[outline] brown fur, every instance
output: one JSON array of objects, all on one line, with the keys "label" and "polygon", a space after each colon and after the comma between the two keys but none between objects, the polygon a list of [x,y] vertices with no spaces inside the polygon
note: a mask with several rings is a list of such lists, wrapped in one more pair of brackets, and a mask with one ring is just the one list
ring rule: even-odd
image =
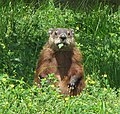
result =
[{"label": "brown fur", "polygon": [[[59,86],[61,93],[68,95],[78,95],[82,91],[85,86],[83,71],[83,68],[81,64],[82,57],[80,52],[78,48],[76,48],[73,35],[72,30],[61,28],[57,28],[59,29],[53,29],[52,32],[50,30],[50,35],[49,40],[43,48],[43,49],[40,54],[40,58],[39,58],[36,70],[36,74],[35,75],[34,80],[40,87],[40,78],[48,77],[46,76],[49,74],[54,73],[56,77],[59,80],[57,86]],[[63,32],[64,33],[66,34],[66,38],[64,42],[67,44],[67,45],[60,49],[58,48],[57,43],[59,43],[63,42],[63,41],[60,36]],[[57,35],[54,35],[56,30],[58,31]],[[56,40],[56,42],[54,38],[58,39]],[[70,34],[67,33],[70,32]]]}]

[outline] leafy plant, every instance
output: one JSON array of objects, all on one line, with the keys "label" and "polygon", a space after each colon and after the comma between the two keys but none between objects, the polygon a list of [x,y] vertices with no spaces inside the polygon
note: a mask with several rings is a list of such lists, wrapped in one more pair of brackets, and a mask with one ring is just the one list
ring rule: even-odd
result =
[{"label": "leafy plant", "polygon": [[[74,114],[72,113],[90,114],[88,113],[94,114],[99,113],[97,114],[106,113],[116,113],[120,112],[120,90],[116,90],[109,87],[106,87],[106,83],[107,79],[103,75],[103,80],[105,81],[105,85],[101,87],[101,85],[99,79],[95,79],[92,77],[101,77],[97,74],[92,74],[88,76],[87,77],[86,82],[86,86],[85,90],[81,93],[81,95],[73,97],[65,96],[61,94],[59,94],[59,92],[56,87],[50,84],[46,84],[48,80],[42,80],[42,82],[45,85],[41,88],[36,87],[35,85],[31,86],[24,82],[23,79],[19,80],[12,78],[5,74],[1,74],[0,77],[0,104],[1,108],[0,109],[0,113],[4,114],[8,114],[15,113],[21,114],[32,113],[30,114],[39,113],[65,113]],[[53,75],[51,75],[47,78],[55,81]]]}]

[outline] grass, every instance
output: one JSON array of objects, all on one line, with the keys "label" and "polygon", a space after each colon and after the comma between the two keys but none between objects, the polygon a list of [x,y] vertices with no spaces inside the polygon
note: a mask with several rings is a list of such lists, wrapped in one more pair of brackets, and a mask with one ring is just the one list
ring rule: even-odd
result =
[{"label": "grass", "polygon": [[[58,113],[63,114],[101,114],[119,114],[120,110],[120,89],[119,91],[120,83],[120,70],[118,66],[120,66],[120,26],[120,11],[113,12],[111,8],[107,6],[100,6],[87,12],[81,10],[75,11],[68,9],[59,7],[55,7],[53,2],[50,1],[46,4],[38,5],[37,7],[33,5],[28,5],[23,2],[17,2],[13,5],[9,0],[5,5],[0,5],[0,70],[0,110],[0,114],[11,114],[17,113],[24,114],[28,113],[33,114],[37,113],[44,114]],[[60,27],[73,28],[75,31],[75,38],[79,48],[81,48],[84,59],[83,63],[85,71],[86,88],[81,94],[80,96],[72,97],[67,97],[59,94],[59,90],[52,85],[47,84],[45,78],[42,82],[44,86],[43,88],[38,88],[33,85],[33,77],[37,59],[40,51],[48,38],[48,29],[53,27]]]},{"label": "grass", "polygon": [[47,80],[41,80],[45,87],[41,88],[37,88],[36,86],[31,86],[26,83],[21,79],[21,80],[12,79],[8,76],[4,74],[0,80],[0,106],[1,106],[0,111],[1,114],[24,114],[28,113],[33,114],[37,113],[40,114],[80,114],[78,113],[85,114],[119,114],[120,110],[120,92],[119,88],[118,90],[112,89],[107,83],[107,87],[106,85],[105,82],[106,84],[107,78],[106,80],[106,75],[102,76],[103,81],[104,79],[105,84],[104,87],[101,87],[99,80],[95,80],[91,78],[95,76],[98,77],[98,75],[94,74],[87,76],[86,83],[87,85],[83,92],[78,96],[72,97],[66,96],[59,94],[59,92],[58,88],[55,88],[52,84],[48,85],[46,81]]}]

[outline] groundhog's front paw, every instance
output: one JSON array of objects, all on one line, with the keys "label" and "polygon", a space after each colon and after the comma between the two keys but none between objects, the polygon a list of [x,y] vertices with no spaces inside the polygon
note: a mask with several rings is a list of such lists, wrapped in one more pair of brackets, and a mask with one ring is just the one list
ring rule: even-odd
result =
[{"label": "groundhog's front paw", "polygon": [[75,83],[70,83],[69,82],[68,87],[70,90],[74,90],[76,87]]}]

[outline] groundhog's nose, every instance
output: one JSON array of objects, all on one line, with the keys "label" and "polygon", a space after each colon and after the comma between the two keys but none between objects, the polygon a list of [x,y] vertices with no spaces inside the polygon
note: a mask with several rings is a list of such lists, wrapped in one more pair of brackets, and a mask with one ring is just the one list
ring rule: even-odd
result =
[{"label": "groundhog's nose", "polygon": [[66,33],[65,35],[64,33],[60,35],[60,38],[63,40],[67,39],[66,38]]}]

